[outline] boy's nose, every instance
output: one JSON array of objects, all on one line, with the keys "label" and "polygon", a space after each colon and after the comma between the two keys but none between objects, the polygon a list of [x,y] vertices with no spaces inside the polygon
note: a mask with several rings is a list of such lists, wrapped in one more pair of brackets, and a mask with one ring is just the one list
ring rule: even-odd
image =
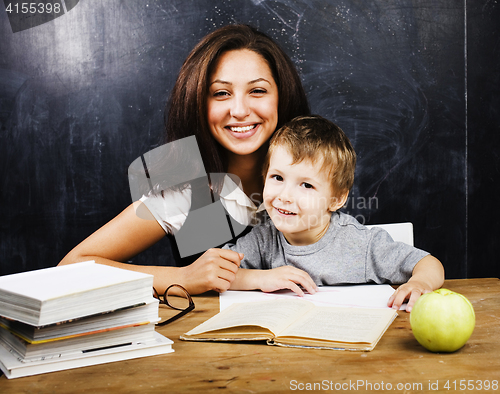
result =
[{"label": "boy's nose", "polygon": [[293,197],[288,187],[284,186],[286,187],[283,187],[279,194],[278,199],[279,197],[280,201],[287,203],[289,203],[293,202]]}]

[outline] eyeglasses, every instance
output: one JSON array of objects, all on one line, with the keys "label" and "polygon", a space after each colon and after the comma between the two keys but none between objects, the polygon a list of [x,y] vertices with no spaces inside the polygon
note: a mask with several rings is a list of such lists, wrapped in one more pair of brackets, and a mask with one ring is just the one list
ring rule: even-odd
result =
[{"label": "eyeglasses", "polygon": [[[172,284],[167,288],[161,297],[153,286],[153,294],[154,298],[158,299],[160,304],[166,305],[173,309],[181,311],[181,312],[170,318],[164,321],[156,323],[157,326],[162,326],[170,323],[178,319],[186,314],[191,311],[195,309],[195,305],[190,295],[185,288],[180,285],[176,284]],[[173,291],[173,289],[178,289],[183,295],[180,296]]]}]

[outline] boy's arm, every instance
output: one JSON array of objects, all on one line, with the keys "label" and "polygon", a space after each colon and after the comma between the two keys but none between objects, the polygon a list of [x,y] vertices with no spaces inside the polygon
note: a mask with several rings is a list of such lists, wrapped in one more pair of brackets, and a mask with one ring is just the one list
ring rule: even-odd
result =
[{"label": "boy's arm", "polygon": [[296,293],[300,296],[304,296],[304,292],[302,288],[312,295],[318,290],[316,285],[307,272],[291,266],[283,266],[277,268],[264,270],[256,269],[245,269],[241,268],[237,271],[236,276],[230,287],[231,290],[254,290],[258,289],[267,292],[271,292],[283,289],[289,289]]},{"label": "boy's arm", "polygon": [[444,284],[444,269],[440,261],[431,255],[427,255],[416,264],[413,270],[412,276],[407,283],[402,284],[390,298],[388,301],[388,306],[398,310],[403,302],[408,299],[406,310],[407,312],[411,312],[413,305],[420,295],[430,292],[439,288]]},{"label": "boy's arm", "polygon": [[236,244],[229,244],[224,247],[240,254],[241,260],[246,259],[244,264],[247,268],[239,268],[236,273],[234,280],[231,281],[229,289],[234,290],[261,290],[265,292],[271,292],[283,289],[289,289],[296,293],[300,296],[304,296],[304,290],[313,295],[317,290],[317,286],[307,272],[291,266],[283,266],[272,269],[268,268],[271,264],[265,264],[273,258],[268,252],[273,248],[265,242],[274,238],[271,230],[265,225],[255,227],[247,234],[237,240]]}]

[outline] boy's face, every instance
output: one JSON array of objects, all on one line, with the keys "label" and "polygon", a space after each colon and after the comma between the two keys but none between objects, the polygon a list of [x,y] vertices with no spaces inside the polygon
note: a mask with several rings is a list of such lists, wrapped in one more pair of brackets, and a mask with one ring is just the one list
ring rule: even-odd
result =
[{"label": "boy's face", "polygon": [[317,242],[324,234],[328,228],[332,212],[343,206],[346,196],[339,198],[334,195],[328,173],[321,168],[321,162],[313,163],[309,160],[304,160],[298,163],[292,164],[293,158],[285,148],[277,147],[271,156],[263,193],[265,207],[277,229],[283,233],[288,242],[294,245],[307,245]]}]

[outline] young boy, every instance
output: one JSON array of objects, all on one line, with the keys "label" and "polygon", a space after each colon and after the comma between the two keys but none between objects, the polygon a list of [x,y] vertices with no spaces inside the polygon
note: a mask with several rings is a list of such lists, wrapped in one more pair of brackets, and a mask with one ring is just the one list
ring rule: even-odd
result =
[{"label": "young boy", "polygon": [[265,182],[263,194],[264,205],[271,220],[253,228],[251,232],[238,240],[236,244],[228,244],[224,248],[236,251],[244,255],[235,279],[230,288],[234,290],[246,290],[259,289],[266,292],[289,288],[300,295],[304,294],[302,289],[313,294],[319,285],[366,283],[383,283],[402,284],[388,301],[388,306],[398,309],[407,298],[408,302],[406,310],[410,311],[417,298],[422,294],[440,288],[444,280],[444,271],[440,262],[426,252],[400,242],[394,242],[387,232],[378,228],[368,229],[351,216],[338,211],[344,205],[353,183],[356,157],[353,147],[341,129],[331,122],[319,116],[298,117],[276,132],[272,138],[263,171]]}]

